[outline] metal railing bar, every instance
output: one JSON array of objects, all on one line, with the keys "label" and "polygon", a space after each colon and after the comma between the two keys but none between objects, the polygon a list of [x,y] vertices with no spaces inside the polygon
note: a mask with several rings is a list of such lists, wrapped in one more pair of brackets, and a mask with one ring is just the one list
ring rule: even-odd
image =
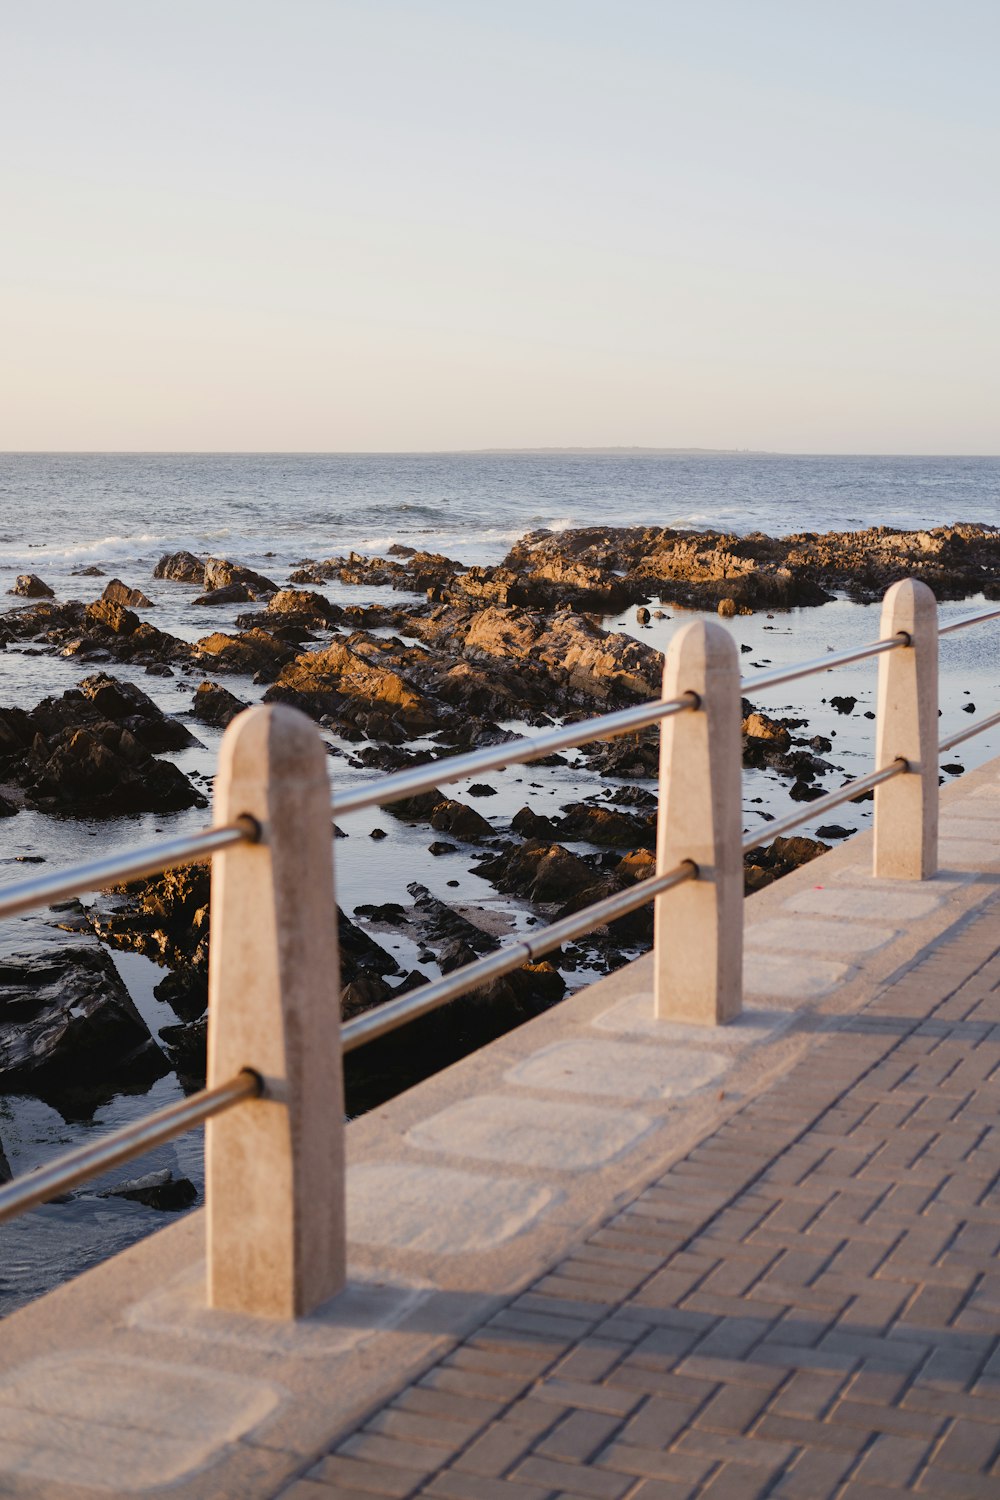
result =
[{"label": "metal railing bar", "polygon": [[852,780],[834,792],[805,804],[802,810],[791,814],[779,821],[767,823],[753,833],[743,836],[742,849],[744,853],[787,833],[807,822],[908,770],[908,762],[900,757],[887,766]]},{"label": "metal railing bar", "polygon": [[785,668],[780,668],[742,679],[741,690],[744,695],[757,692],[811,675],[879,655],[909,645],[909,637],[903,634],[873,642],[861,647],[847,649]]},{"label": "metal railing bar", "polygon": [[98,1141],[63,1155],[35,1171],[29,1172],[0,1188],[0,1222],[5,1222],[184,1133],[213,1116],[262,1093],[261,1078],[247,1070],[223,1084],[203,1090],[105,1136]]},{"label": "metal railing bar", "polygon": [[992,610],[939,625],[938,632],[939,636],[949,634],[973,626],[993,620],[1000,619],[1000,608]]},{"label": "metal railing bar", "polygon": [[350,790],[336,793],[332,800],[333,815],[340,816],[407,798],[464,778],[541,758],[562,749],[574,748],[589,741],[610,738],[654,725],[674,714],[698,708],[696,694],[688,694],[679,699],[667,701],[657,699],[595,718],[570,724],[534,737],[513,740],[505,744],[442,759],[392,774]]},{"label": "metal railing bar", "polygon": [[983,719],[975,721],[966,728],[942,740],[939,745],[939,753],[943,753],[972,738],[978,734],[1000,723],[1000,711]]},{"label": "metal railing bar", "polygon": [[261,833],[250,818],[241,822],[179,837],[36,878],[0,889],[0,918],[13,916],[40,906],[50,905],[81,893],[125,881],[159,873],[168,868],[210,855],[243,842],[257,842]]},{"label": "metal railing bar", "polygon": [[345,1053],[394,1030],[405,1023],[430,1012],[486,982],[501,977],[569,941],[642,907],[661,893],[698,875],[694,863],[686,862],[665,874],[638,882],[636,886],[603,899],[543,929],[525,940],[498,950],[439,979],[353,1019],[344,1025],[341,1032],[342,1046]]}]

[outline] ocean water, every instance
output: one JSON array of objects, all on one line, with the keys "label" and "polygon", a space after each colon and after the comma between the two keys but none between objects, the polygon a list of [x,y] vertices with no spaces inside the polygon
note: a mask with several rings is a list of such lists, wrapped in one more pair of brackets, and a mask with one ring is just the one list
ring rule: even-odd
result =
[{"label": "ocean water", "polygon": [[[62,598],[96,599],[111,575],[143,589],[153,602],[149,621],[187,640],[228,629],[249,606],[193,607],[194,588],[151,578],[158,556],[182,547],[243,562],[282,583],[296,563],[349,552],[379,553],[396,541],[475,563],[496,563],[525,530],[601,524],[650,524],[780,534],[873,526],[926,527],[965,519],[1000,525],[1000,459],[828,457],[613,452],[425,455],[0,455],[0,594],[25,570],[40,574]],[[416,878],[445,900],[472,907],[502,938],[525,930],[532,914],[478,877],[465,854],[436,860],[426,852],[430,833],[374,810],[343,822],[349,839],[336,843],[338,897],[348,913],[364,901],[408,900],[407,884]],[[49,1205],[0,1231],[0,1312],[8,1310],[168,1221],[169,1216],[84,1188],[67,1203]],[[205,825],[207,811],[171,815],[73,821],[26,812],[0,822],[0,884],[25,878],[27,854],[51,869],[162,834]],[[800,715],[834,743],[827,789],[871,766],[876,667],[870,662],[787,686],[760,703],[771,713]],[[878,635],[878,608],[839,600],[819,608],[737,618],[726,623],[741,646],[744,671],[810,658]],[[180,1095],[172,1074],[144,1094],[118,1096],[87,1121],[68,1121],[39,1101],[0,1095],[0,1140],[17,1174]],[[1000,626],[947,637],[942,644],[942,725],[958,727],[970,702],[983,714],[1000,703]],[[501,831],[525,802],[542,814],[613,785],[570,758],[562,768],[518,767],[489,778],[497,795],[475,804]],[[32,707],[43,695],[61,692],[97,667],[41,653],[29,645],[0,650],[0,703]],[[115,962],[154,1034],[178,1018],[151,991],[163,972],[140,956],[115,954]],[[787,778],[750,770],[743,777],[746,828],[789,811]],[[193,1134],[120,1171],[116,1180],[166,1166],[202,1185],[200,1137]],[[140,669],[108,668],[137,682],[166,712],[187,715],[198,676],[149,677]],[[688,615],[667,607],[664,618],[641,628],[633,610],[604,622],[662,650]],[[201,744],[171,757],[210,789],[220,735],[192,722]],[[369,775],[350,764],[351,746],[326,733],[333,783],[346,787]],[[406,602],[407,595],[331,582],[320,591],[338,602]],[[965,745],[951,761],[969,768],[1000,752],[1000,730]],[[376,933],[407,971],[417,964],[417,945],[403,933]],[[0,954],[31,938],[33,918],[3,924]],[[833,820],[851,829],[867,826],[872,806],[838,808]],[[827,701],[834,692],[857,695],[857,712],[844,718]],[[245,678],[219,679],[248,702],[264,690]],[[944,604],[944,619],[970,612],[976,599]],[[575,985],[593,977],[584,969],[567,977]],[[80,576],[91,565],[105,576]]]}]

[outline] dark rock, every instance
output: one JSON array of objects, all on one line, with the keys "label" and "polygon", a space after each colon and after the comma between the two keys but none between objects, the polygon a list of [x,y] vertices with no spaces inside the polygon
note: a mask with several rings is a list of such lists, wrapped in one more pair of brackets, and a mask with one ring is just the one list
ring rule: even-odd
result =
[{"label": "dark rock", "polygon": [[962,711],[971,714],[976,713],[976,705],[972,702],[962,705]]},{"label": "dark rock", "polygon": [[436,831],[449,833],[458,838],[474,842],[484,837],[491,837],[494,831],[489,822],[474,809],[456,799],[446,798],[435,807],[430,816],[430,824]]},{"label": "dark rock", "polygon": [[193,1183],[185,1177],[174,1178],[171,1169],[163,1169],[121,1182],[98,1191],[97,1196],[104,1199],[116,1197],[141,1203],[145,1206],[167,1211],[179,1211],[188,1208],[197,1201],[198,1193]]},{"label": "dark rock", "polygon": [[103,601],[133,608],[145,608],[152,607],[152,602],[141,590],[130,588],[120,580],[115,577],[106,586],[101,597]]},{"label": "dark rock", "polygon": [[250,602],[256,599],[256,595],[243,583],[234,583],[210,590],[196,597],[191,603],[195,606],[202,606],[213,607]]},{"label": "dark rock", "polygon": [[147,1085],[168,1071],[166,1063],[108,956],[96,944],[56,949],[37,954],[16,954],[0,962],[0,1092],[34,1094],[65,1112],[91,1108],[121,1089]]},{"label": "dark rock", "polygon": [[819,827],[816,830],[817,837],[824,840],[833,839],[837,840],[849,837],[855,831],[838,824],[827,824]]},{"label": "dark rock", "polygon": [[858,701],[856,697],[849,695],[835,695],[829,699],[830,706],[838,713],[845,715],[852,713]]},{"label": "dark rock", "polygon": [[798,780],[791,786],[789,794],[792,800],[806,802],[820,799],[824,794],[823,790],[805,780]]},{"label": "dark rock", "polygon": [[512,893],[538,902],[563,902],[574,895],[591,889],[595,883],[594,869],[582,859],[559,845],[533,839],[521,846],[508,850],[479,864],[476,873],[492,883],[503,893]]},{"label": "dark rock", "polygon": [[0,818],[15,816],[21,810],[17,805],[4,795],[0,794]]},{"label": "dark rock", "polygon": [[255,676],[255,680],[269,682],[278,677],[284,667],[294,656],[294,648],[263,629],[250,629],[234,637],[218,631],[199,640],[194,647],[199,664],[214,670]]},{"label": "dark rock", "polygon": [[943,773],[950,775],[960,775],[964,773],[964,767],[959,763],[949,763],[947,764],[942,764],[940,768]]},{"label": "dark rock", "polygon": [[636,611],[636,621],[640,624],[648,624],[651,617],[649,608],[641,605]]},{"label": "dark rock", "polygon": [[435,841],[428,845],[428,852],[435,856],[443,856],[457,851],[458,846],[444,841]]},{"label": "dark rock", "polygon": [[497,795],[497,789],[487,784],[473,784],[468,789],[468,795],[476,797],[487,797]]},{"label": "dark rock", "polygon": [[799,836],[789,838],[777,837],[770,843],[746,852],[744,856],[744,881],[746,893],[750,894],[824,853],[829,852],[829,846],[819,841]]},{"label": "dark rock", "polygon": [[512,830],[523,838],[527,839],[553,841],[556,836],[556,827],[554,822],[547,817],[536,814],[530,807],[524,806],[514,816],[511,823]]},{"label": "dark rock", "polygon": [[203,584],[205,576],[205,563],[190,552],[182,550],[171,554],[167,554],[161,557],[155,566],[153,572],[154,577],[189,583]]},{"label": "dark rock", "polygon": [[234,585],[244,585],[254,598],[278,593],[278,585],[255,571],[225,559],[211,557],[206,560],[204,567],[204,587],[207,593]]},{"label": "dark rock", "polygon": [[9,593],[29,598],[55,598],[54,590],[39,577],[33,574],[24,574],[17,577],[14,584]]},{"label": "dark rock", "polygon": [[556,827],[559,838],[572,841],[584,841],[597,845],[604,845],[621,848],[654,848],[656,839],[656,817],[651,815],[644,818],[638,818],[629,814],[583,803],[575,803],[567,806],[564,816],[557,822]]},{"label": "dark rock", "polygon": [[202,722],[224,729],[247,705],[241,700],[222,686],[206,680],[199,685],[194,694],[192,705],[193,716]]}]

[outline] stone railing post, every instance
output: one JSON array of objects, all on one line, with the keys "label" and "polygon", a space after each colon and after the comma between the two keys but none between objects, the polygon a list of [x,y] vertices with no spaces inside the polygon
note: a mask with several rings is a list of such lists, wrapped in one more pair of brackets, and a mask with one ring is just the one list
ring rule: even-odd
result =
[{"label": "stone railing post", "polygon": [[339,963],[334,893],[330,791],[323,742],[312,723],[296,710],[280,706],[250,708],[235,719],[223,739],[215,788],[215,821],[225,823],[248,814],[261,826],[261,840],[216,855],[212,877],[209,988],[208,1084],[220,1083],[247,1067],[263,1078],[265,1094],[209,1121],[206,1127],[208,1303],[213,1308],[284,1319],[305,1315],[343,1287],[345,1278],[343,1091],[339,1028]]},{"label": "stone railing post", "polygon": [[665,873],[685,859],[696,862],[699,875],[655,899],[655,1010],[658,1018],[712,1025],[739,1017],[742,1004],[743,892],[741,793],[741,704],[738,656],[734,640],[720,624],[698,620],[685,625],[672,640],[665,661],[663,697],[670,700],[690,691],[698,695],[700,708],[665,719],[661,731],[657,873]]},{"label": "stone railing post", "polygon": [[876,751],[876,770],[903,756],[911,769],[874,789],[874,876],[918,880],[933,877],[938,868],[938,625],[935,595],[924,582],[907,578],[891,586],[884,596],[880,631],[883,638],[904,632],[910,636],[910,645],[879,657]]}]

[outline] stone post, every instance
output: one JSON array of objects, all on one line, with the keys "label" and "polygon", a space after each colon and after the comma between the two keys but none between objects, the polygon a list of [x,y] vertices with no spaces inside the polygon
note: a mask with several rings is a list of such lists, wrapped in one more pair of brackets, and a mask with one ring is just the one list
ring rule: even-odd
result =
[{"label": "stone post", "polygon": [[315,726],[299,711],[280,706],[251,708],[235,718],[223,739],[215,788],[215,820],[221,824],[249,814],[261,826],[262,840],[217,854],[213,867],[209,985],[208,1082],[214,1085],[249,1067],[264,1079],[264,1095],[208,1121],[206,1128],[206,1184],[208,1303],[214,1308],[287,1320],[308,1313],[343,1287],[345,1276],[343,1088],[339,1030],[339,976],[330,793],[324,746]]},{"label": "stone post", "polygon": [[665,719],[661,729],[657,872],[662,875],[686,859],[698,864],[698,877],[657,897],[655,907],[655,1007],[657,1018],[712,1025],[738,1018],[742,1005],[743,891],[741,793],[741,705],[738,655],[732,636],[718,623],[698,620],[685,625],[674,637],[666,656],[662,696],[670,700],[691,691],[699,696],[700,708]]},{"label": "stone post", "polygon": [[874,793],[874,876],[921,880],[935,876],[938,866],[938,627],[935,595],[927,585],[910,577],[890,586],[884,597],[880,628],[883,639],[904,631],[910,638],[910,645],[879,657],[876,751],[876,770],[901,757],[908,761],[910,770],[877,787]]}]

